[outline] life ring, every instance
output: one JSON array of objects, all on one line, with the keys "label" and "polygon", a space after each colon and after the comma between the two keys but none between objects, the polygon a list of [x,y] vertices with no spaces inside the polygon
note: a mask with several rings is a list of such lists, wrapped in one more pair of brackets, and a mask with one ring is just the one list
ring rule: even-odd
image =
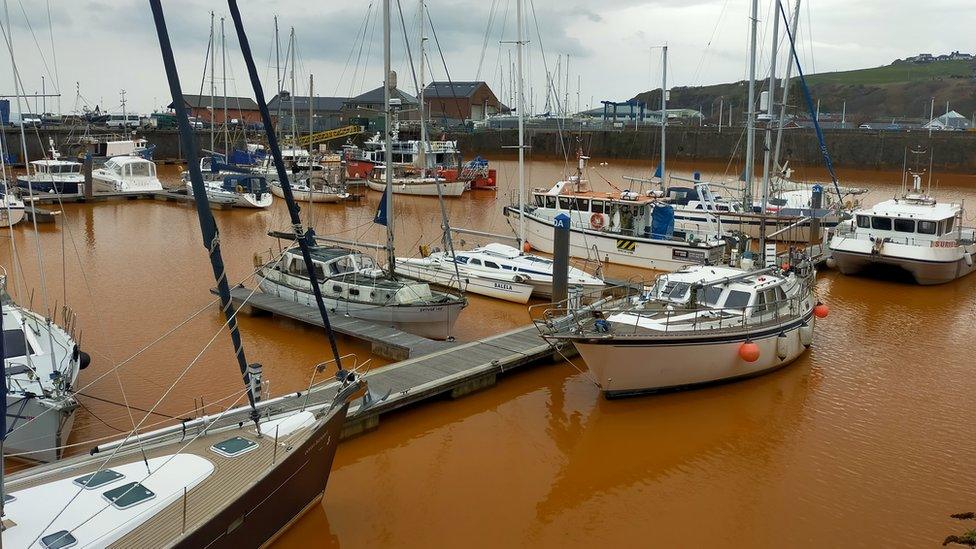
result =
[{"label": "life ring", "polygon": [[605,222],[602,214],[597,213],[593,213],[590,219],[591,227],[598,230],[604,228]]}]

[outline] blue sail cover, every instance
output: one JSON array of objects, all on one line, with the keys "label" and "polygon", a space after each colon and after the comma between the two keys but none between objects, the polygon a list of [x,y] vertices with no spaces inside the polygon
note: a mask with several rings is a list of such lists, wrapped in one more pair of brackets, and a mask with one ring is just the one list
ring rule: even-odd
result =
[{"label": "blue sail cover", "polygon": [[385,196],[380,199],[378,208],[376,214],[374,218],[374,223],[386,226],[387,224],[387,201]]},{"label": "blue sail cover", "polygon": [[654,207],[652,211],[652,215],[651,238],[656,239],[669,239],[673,236],[674,230],[674,211],[672,206],[668,205],[660,205]]}]

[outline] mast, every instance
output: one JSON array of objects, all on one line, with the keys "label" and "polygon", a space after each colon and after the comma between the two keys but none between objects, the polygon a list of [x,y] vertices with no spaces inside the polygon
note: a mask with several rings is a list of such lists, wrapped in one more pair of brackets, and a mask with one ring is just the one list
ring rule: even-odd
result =
[{"label": "mast", "polygon": [[226,58],[226,47],[224,21],[222,16],[220,21],[221,35],[222,65],[223,97],[223,118],[224,140],[224,152],[225,156],[224,161],[229,162],[230,153],[227,98]]},{"label": "mast", "polygon": [[391,91],[396,84],[391,68],[391,27],[390,0],[383,0],[384,59],[384,108],[385,118],[384,169],[385,183],[386,222],[388,267],[390,276],[395,276],[394,225],[392,182],[393,178],[392,153],[392,142],[391,138],[393,130],[392,122]]},{"label": "mast", "polygon": [[[788,100],[788,95],[793,66],[791,54],[788,59],[785,77],[783,85],[783,94],[780,106],[780,112],[777,130],[777,134],[773,159],[773,169],[779,171],[780,167],[779,161],[781,154],[782,139]],[[797,28],[796,24],[798,20],[801,0],[796,0],[790,28],[795,29]]]},{"label": "mast", "polygon": [[666,156],[666,139],[667,117],[667,55],[668,45],[662,46],[662,86],[661,109],[661,158],[660,162],[661,170],[660,175],[661,179],[660,183],[663,191],[665,184]]},{"label": "mast", "polygon": [[[308,116],[308,128],[309,142],[308,146],[309,158],[309,177],[311,177],[311,160],[313,149],[312,137],[313,135],[313,108],[314,86],[314,77],[310,73],[309,78]],[[309,197],[311,201],[311,185],[309,185],[310,190]]]},{"label": "mast", "polygon": [[292,92],[291,99],[291,126],[292,140],[293,144],[297,143],[296,124],[296,112],[295,101],[296,95],[295,72],[295,32],[294,27],[291,27],[289,48],[291,52],[291,88]]},{"label": "mast", "polygon": [[426,177],[427,158],[426,158],[427,144],[424,91],[425,49],[425,33],[424,14],[425,0],[420,0],[419,5],[420,14],[419,31],[419,78],[418,89],[420,121],[420,138],[418,159],[420,164],[421,174],[421,178]]},{"label": "mast", "polygon": [[522,0],[517,0],[517,41],[516,45],[517,51],[517,104],[518,126],[518,206],[519,210],[518,243],[520,254],[525,248],[525,218],[524,203],[525,185],[524,162],[524,96],[523,73],[523,7]]},{"label": "mast", "polygon": [[747,137],[744,181],[743,204],[746,211],[751,211],[753,206],[752,189],[754,173],[755,123],[755,83],[758,13],[758,0],[752,0],[751,17],[749,68],[748,98],[747,113]]},{"label": "mast", "polygon": [[277,92],[279,96],[279,106],[280,104],[280,96],[282,84],[280,61],[280,45],[278,21],[278,16],[274,15],[274,32],[275,48],[276,68],[277,88]]},{"label": "mast", "polygon": [[214,154],[215,148],[215,93],[216,95],[215,87],[215,25],[214,27],[215,17],[213,10],[211,13],[210,32],[210,45],[209,50],[211,55],[210,64],[210,146],[211,154]]},{"label": "mast", "polygon": [[250,417],[260,434],[259,417],[255,404],[260,395],[260,390],[251,374],[255,370],[247,364],[243,344],[236,320],[236,313],[231,300],[229,287],[220,249],[219,232],[212,214],[197,156],[196,139],[191,129],[173,52],[161,5],[161,0],[149,0],[154,20],[169,86],[177,116],[177,120],[183,149],[186,155],[204,246],[208,252],[221,304],[221,310],[226,319],[233,346],[251,409]]},{"label": "mast", "polygon": [[775,98],[776,65],[777,59],[779,23],[778,10],[781,0],[774,0],[774,10],[778,13],[774,16],[772,40],[769,81],[767,88],[767,100],[766,111],[769,116],[767,120],[765,131],[763,175],[761,195],[760,249],[765,256],[766,226],[765,220],[770,182],[770,169],[772,138],[772,124]]},{"label": "mast", "polygon": [[[263,90],[236,0],[227,0],[256,100],[258,104],[270,151],[272,155],[284,197],[288,208],[289,216],[303,259],[307,272],[311,275],[310,280],[315,300],[338,370],[336,377],[339,381],[351,380],[353,375],[343,369],[334,333],[323,301],[319,282],[316,276],[310,250],[314,243],[314,232],[310,229],[304,231],[300,217],[300,209],[294,198],[287,171],[283,163],[277,136],[271,123],[271,118]],[[161,0],[151,0],[157,3]]]}]

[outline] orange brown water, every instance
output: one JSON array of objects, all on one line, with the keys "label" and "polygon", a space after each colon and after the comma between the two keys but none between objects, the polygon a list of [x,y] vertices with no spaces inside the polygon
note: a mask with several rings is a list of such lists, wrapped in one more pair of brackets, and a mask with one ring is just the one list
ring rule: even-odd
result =
[{"label": "orange brown water", "polygon": [[[817,292],[833,311],[818,327],[814,348],[789,368],[755,379],[700,390],[606,402],[584,374],[565,363],[544,365],[505,377],[495,388],[455,401],[436,401],[384,418],[376,431],[344,442],[339,448],[326,496],[276,543],[276,547],[361,546],[577,546],[908,547],[933,546],[962,527],[947,515],[976,508],[976,440],[972,416],[976,276],[938,287],[919,287],[899,281],[848,277],[829,271],[820,274]],[[66,206],[57,227],[40,225],[49,308],[67,301],[79,315],[82,347],[93,355],[93,365],[79,377],[79,387],[88,384],[198,311],[187,325],[82,392],[148,409],[179,379],[157,410],[165,415],[186,416],[203,401],[212,412],[218,400],[240,394],[239,377],[227,334],[220,333],[194,366],[183,372],[223,324],[207,290],[213,285],[194,210],[186,205],[143,200]],[[263,362],[273,394],[305,387],[315,363],[331,358],[321,332],[279,318],[241,318],[249,360]],[[265,231],[288,226],[281,200],[268,211],[215,211],[231,281],[245,280],[252,271],[252,253],[278,247]],[[470,193],[446,204],[453,225],[510,233],[500,207],[510,201],[516,165],[498,160],[500,191]],[[319,233],[377,242],[383,233],[370,223],[380,194],[370,192],[362,206],[316,205],[312,221]],[[437,200],[398,197],[395,217],[399,253],[416,254],[417,245],[440,241]],[[457,324],[457,339],[466,341],[527,323],[524,307],[473,296]],[[32,287],[34,308],[43,310],[33,233],[26,223],[13,229],[20,262],[12,262],[9,243],[0,244],[0,256],[18,300],[25,305]],[[114,437],[133,424],[124,408],[84,397],[70,441],[82,452],[98,437]],[[897,191],[900,174],[850,171],[843,174],[846,184],[872,187],[867,203],[883,200]],[[607,188],[601,180],[648,173],[647,165],[594,159],[589,177],[596,188]],[[939,198],[976,200],[976,177],[940,176]],[[527,171],[532,186],[547,186],[567,168],[563,162],[531,162]],[[341,349],[368,359],[368,347],[343,339]],[[178,185],[176,170],[162,169],[168,185]],[[611,266],[607,275],[622,277],[635,272]]]}]

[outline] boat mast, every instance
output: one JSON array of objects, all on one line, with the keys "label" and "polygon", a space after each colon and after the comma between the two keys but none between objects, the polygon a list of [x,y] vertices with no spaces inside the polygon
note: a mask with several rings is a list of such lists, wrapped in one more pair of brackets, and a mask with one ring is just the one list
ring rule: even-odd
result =
[{"label": "boat mast", "polygon": [[419,62],[419,78],[418,89],[420,121],[420,138],[418,159],[420,163],[421,173],[421,178],[426,177],[427,171],[427,140],[425,112],[424,74],[425,66],[425,38],[424,33],[425,29],[424,18],[425,0],[420,0],[419,5],[419,16],[420,20],[419,25],[419,53],[420,57]]},{"label": "boat mast", "polygon": [[[310,73],[309,78],[308,116],[308,121],[309,125],[308,130],[309,142],[308,146],[309,158],[309,177],[311,178],[311,160],[313,149],[312,137],[313,133],[313,108],[314,84],[313,75]],[[309,181],[309,199],[311,202],[311,179]]]},{"label": "boat mast", "polygon": [[256,100],[258,105],[269,146],[284,197],[288,208],[289,216],[303,259],[307,271],[310,275],[310,283],[318,310],[338,369],[336,376],[339,381],[351,380],[353,375],[343,369],[341,358],[326,308],[324,304],[318,279],[311,256],[311,248],[314,244],[314,230],[304,230],[300,217],[300,209],[294,198],[287,171],[282,160],[281,151],[264,94],[236,0],[227,0]]},{"label": "boat mast", "polygon": [[[792,55],[789,54],[783,86],[783,92],[777,129],[777,133],[772,168],[778,172],[780,169],[780,161],[783,133],[783,129],[786,115],[790,82],[792,75],[792,70],[794,65]],[[792,17],[791,29],[797,29],[797,23],[799,15],[801,0],[796,0]]]},{"label": "boat mast", "polygon": [[663,191],[665,184],[666,156],[666,139],[667,117],[667,57],[668,45],[662,45],[662,86],[661,109],[661,141],[660,164],[661,170],[660,175],[661,179],[660,183]]},{"label": "boat mast", "polygon": [[282,84],[280,61],[280,45],[278,21],[278,16],[274,15],[274,34],[275,46],[276,68],[277,88],[277,92],[279,96],[279,106],[280,104],[280,96]]},{"label": "boat mast", "polygon": [[745,211],[752,211],[753,206],[752,189],[754,173],[755,122],[755,86],[758,10],[758,0],[752,0],[750,23],[751,21],[749,67],[748,97],[747,116],[747,136],[744,181],[743,204]]},{"label": "boat mast", "polygon": [[393,178],[392,153],[392,142],[391,138],[393,130],[392,123],[391,96],[391,88],[396,85],[391,69],[391,27],[390,0],[383,0],[384,58],[384,86],[385,140],[384,152],[385,176],[386,227],[387,239],[388,268],[390,276],[395,276],[394,225],[392,182]]},{"label": "boat mast", "polygon": [[520,254],[525,248],[525,219],[524,198],[525,192],[524,153],[525,149],[524,136],[524,97],[523,74],[523,7],[522,0],[517,0],[517,40],[516,44],[517,52],[517,104],[518,126],[518,206],[519,210],[518,243]]},{"label": "boat mast", "polygon": [[227,90],[226,65],[226,47],[224,21],[224,17],[220,19],[221,37],[222,61],[223,101],[223,118],[224,140],[224,148],[225,162],[229,162],[230,151],[229,144],[229,128],[228,123]]},{"label": "boat mast", "polygon": [[291,52],[291,88],[292,92],[291,99],[291,130],[293,147],[297,143],[296,128],[296,108],[295,103],[296,95],[295,72],[295,32],[294,27],[291,27],[289,48]]},{"label": "boat mast", "polygon": [[766,238],[766,212],[770,183],[770,168],[772,141],[772,128],[775,97],[776,68],[778,45],[779,19],[778,10],[781,0],[774,0],[774,7],[773,26],[769,80],[767,90],[766,112],[768,116],[765,131],[764,156],[760,215],[761,213],[760,228],[760,250],[765,250]]},{"label": "boat mast", "polygon": [[149,0],[159,41],[167,78],[176,112],[182,146],[187,158],[189,172],[204,244],[210,260],[221,304],[221,310],[226,319],[232,342],[251,408],[250,418],[260,433],[259,414],[255,405],[260,396],[260,388],[251,374],[254,370],[246,361],[243,344],[236,320],[236,311],[231,300],[229,286],[221,254],[219,234],[211,209],[197,156],[196,139],[191,129],[173,52],[161,5],[161,0]]},{"label": "boat mast", "polygon": [[215,17],[213,10],[211,13],[210,32],[210,80],[210,151],[213,156],[215,149],[215,102],[215,44],[215,25],[214,27]]}]

